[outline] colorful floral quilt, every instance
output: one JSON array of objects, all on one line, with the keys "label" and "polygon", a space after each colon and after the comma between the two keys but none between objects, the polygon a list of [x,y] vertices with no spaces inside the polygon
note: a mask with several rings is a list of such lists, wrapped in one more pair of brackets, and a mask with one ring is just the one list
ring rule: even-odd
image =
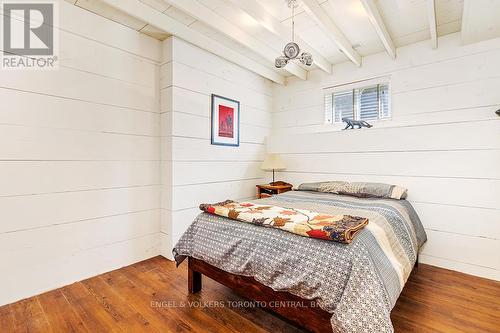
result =
[{"label": "colorful floral quilt", "polygon": [[214,204],[201,204],[200,209],[205,212],[243,222],[252,223],[259,226],[270,227],[290,232],[299,235],[307,237],[334,241],[342,243],[350,243],[359,231],[368,224],[368,218],[340,214],[336,215],[319,213],[303,209],[290,208],[268,205],[263,205],[250,202],[237,202],[228,200],[223,202]]}]

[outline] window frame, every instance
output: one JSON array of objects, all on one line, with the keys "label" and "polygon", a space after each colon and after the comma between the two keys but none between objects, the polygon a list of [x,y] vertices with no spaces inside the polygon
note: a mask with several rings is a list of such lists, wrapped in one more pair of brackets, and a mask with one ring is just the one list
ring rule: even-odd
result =
[{"label": "window frame", "polygon": [[[380,88],[377,90],[379,107],[378,108],[379,113],[377,119],[367,120],[370,122],[375,122],[391,120],[392,118],[392,103],[391,80],[391,76],[382,76],[373,78],[360,80],[342,84],[340,84],[323,88],[323,98],[324,120],[324,125],[334,125],[341,124],[342,120],[336,121],[335,117],[334,102],[333,94],[345,92],[350,90],[354,92],[355,89],[363,89],[385,84],[388,86],[388,116],[381,118],[381,107]],[[359,120],[360,113],[359,102],[353,97],[353,114],[354,120]],[[328,121],[326,106],[326,99],[327,95],[330,95],[331,103],[330,117],[333,121],[329,122]]]}]

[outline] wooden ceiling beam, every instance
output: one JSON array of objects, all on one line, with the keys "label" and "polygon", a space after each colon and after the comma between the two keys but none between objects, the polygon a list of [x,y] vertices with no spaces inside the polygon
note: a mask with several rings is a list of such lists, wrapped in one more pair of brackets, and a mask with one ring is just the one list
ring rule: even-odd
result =
[{"label": "wooden ceiling beam", "polygon": [[468,44],[472,42],[473,40],[472,36],[473,36],[472,30],[471,28],[473,20],[471,13],[472,11],[471,7],[473,7],[473,1],[469,0],[464,0],[463,7],[462,17],[461,34],[462,44]]},{"label": "wooden ceiling beam", "polygon": [[[261,4],[256,1],[240,0],[230,0],[233,4],[245,12],[267,30],[285,42],[290,41],[290,29],[288,28],[265,9]],[[309,45],[302,39],[296,35],[295,40],[303,50],[312,54],[314,62],[314,64],[327,73],[331,73],[333,64],[326,59],[322,54]]]},{"label": "wooden ceiling beam", "polygon": [[431,41],[432,48],[435,49],[438,47],[437,32],[436,12],[435,9],[435,0],[427,0],[427,10],[429,22]]},{"label": "wooden ceiling beam", "polygon": [[375,0],[361,0],[361,1],[371,23],[390,57],[394,59],[396,56],[396,50],[394,44],[381,15],[374,1]]},{"label": "wooden ceiling beam", "polygon": [[462,41],[463,45],[478,42],[500,37],[500,22],[499,18],[500,8],[500,1],[496,0],[464,0],[463,4],[462,27],[461,31]]},{"label": "wooden ceiling beam", "polygon": [[352,48],[352,46],[342,32],[328,15],[317,1],[318,0],[303,0],[304,7],[308,15],[315,20],[316,23],[324,30],[327,35],[352,62],[358,66],[361,66],[361,57],[357,51]]},{"label": "wooden ceiling beam", "polygon": [[142,20],[159,29],[183,39],[203,49],[219,56],[231,62],[241,66],[253,72],[271,80],[279,84],[285,84],[285,78],[275,71],[247,57],[187,26],[186,26],[164,14],[137,0],[101,0],[109,5],[126,13],[138,19]]},{"label": "wooden ceiling beam", "polygon": [[[275,59],[279,54],[265,44],[238,27],[222,16],[195,0],[166,0],[166,2],[179,9],[214,29],[239,43],[268,60],[270,63],[274,64]],[[307,71],[302,68],[298,65],[290,61],[283,69],[292,74],[304,80],[307,79]]]}]

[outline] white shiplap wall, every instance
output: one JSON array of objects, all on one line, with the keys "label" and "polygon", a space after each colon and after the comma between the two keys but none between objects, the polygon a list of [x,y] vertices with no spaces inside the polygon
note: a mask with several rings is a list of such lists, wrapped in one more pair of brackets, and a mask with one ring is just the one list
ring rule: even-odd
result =
[{"label": "white shiplap wall", "polygon": [[[421,217],[429,239],[422,252],[420,261],[427,263],[493,279],[500,280],[500,118],[493,113],[500,108],[500,38],[466,46],[461,46],[459,33],[440,38],[438,50],[434,50],[425,42],[399,48],[396,60],[392,60],[383,53],[363,58],[363,66],[359,69],[348,63],[334,66],[332,76],[313,70],[306,82],[290,78],[287,86],[274,86],[273,136],[269,139],[268,151],[282,153],[288,167],[279,177],[296,184],[307,181],[332,180],[372,181],[399,184],[409,188],[409,198]],[[391,75],[392,103],[392,120],[375,123],[372,129],[339,131],[340,126],[324,126],[322,88],[383,75]]]},{"label": "white shiplap wall", "polygon": [[160,185],[159,92],[159,70],[160,42],[72,5],[60,1],[60,69],[56,71],[1,71],[0,80],[0,260],[0,305],[8,303],[159,254],[160,211],[159,206]]},{"label": "white shiplap wall", "polygon": [[[255,185],[264,181],[265,174],[259,169],[263,159],[265,138],[271,131],[272,83],[268,80],[177,38],[170,38],[164,42],[164,62],[161,67],[162,127],[162,255],[171,258],[171,248],[199,211],[198,207],[201,202],[214,202],[227,199],[243,199],[255,196]],[[210,145],[210,97],[212,93],[240,101],[240,147],[230,147]]]}]

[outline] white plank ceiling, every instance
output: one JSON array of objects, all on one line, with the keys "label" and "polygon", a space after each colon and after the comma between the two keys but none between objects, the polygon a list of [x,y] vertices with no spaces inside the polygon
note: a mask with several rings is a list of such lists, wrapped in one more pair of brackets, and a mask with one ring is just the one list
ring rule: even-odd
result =
[{"label": "white plank ceiling", "polygon": [[[277,82],[276,75],[265,75],[262,66],[284,77],[294,75],[305,79],[308,70],[319,68],[330,73],[332,64],[348,61],[357,62],[355,58],[386,51],[389,57],[397,56],[397,47],[429,39],[429,47],[438,47],[436,37],[461,31],[463,43],[472,43],[487,39],[500,37],[500,24],[498,20],[500,13],[500,0],[312,0],[300,1],[295,16],[296,39],[305,51],[312,52],[316,62],[312,67],[286,65],[285,69],[274,69],[273,57],[280,55],[284,45],[291,37],[291,12],[283,0],[123,0],[127,5],[122,6],[117,2],[102,0],[65,0],[71,3],[157,39],[162,40],[174,33],[166,27],[161,28],[143,20],[152,15],[142,15],[125,10],[136,2],[147,6],[148,10],[159,12],[187,27],[197,36],[202,34],[217,43],[233,50],[249,60],[244,66]],[[229,61],[238,58],[233,56]]]}]

